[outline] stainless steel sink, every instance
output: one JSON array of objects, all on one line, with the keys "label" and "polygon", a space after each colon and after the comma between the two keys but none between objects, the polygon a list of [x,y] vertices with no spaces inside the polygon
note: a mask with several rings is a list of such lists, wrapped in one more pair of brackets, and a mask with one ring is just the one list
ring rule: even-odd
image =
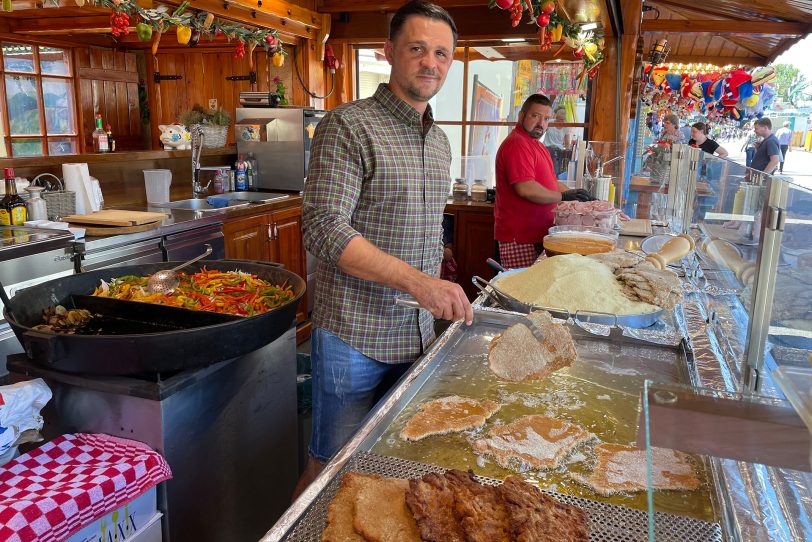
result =
[{"label": "stainless steel sink", "polygon": [[234,192],[228,192],[218,195],[218,197],[226,197],[232,202],[235,200],[250,202],[262,203],[267,202],[284,199],[291,197],[287,194],[280,193],[258,192],[236,191]]},{"label": "stainless steel sink", "polygon": [[[206,199],[193,198],[163,203],[153,203],[149,205],[163,208],[180,209],[184,209],[204,212],[211,211],[217,211],[219,208],[211,206]],[[249,201],[239,201],[231,199],[228,204],[229,207],[237,207],[249,205]]]}]

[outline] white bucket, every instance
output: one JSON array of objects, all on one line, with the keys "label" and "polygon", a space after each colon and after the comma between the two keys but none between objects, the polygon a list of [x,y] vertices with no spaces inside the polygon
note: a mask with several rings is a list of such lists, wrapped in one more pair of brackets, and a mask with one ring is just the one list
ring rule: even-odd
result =
[{"label": "white bucket", "polygon": [[166,203],[170,201],[171,170],[165,169],[143,169],[145,182],[146,194],[148,203]]}]

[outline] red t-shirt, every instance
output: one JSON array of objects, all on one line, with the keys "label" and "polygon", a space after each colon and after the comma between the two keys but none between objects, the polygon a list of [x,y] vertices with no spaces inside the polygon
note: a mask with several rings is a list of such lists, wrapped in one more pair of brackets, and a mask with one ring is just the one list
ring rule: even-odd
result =
[{"label": "red t-shirt", "polygon": [[511,186],[517,183],[532,180],[551,190],[558,190],[558,183],[549,152],[539,140],[531,138],[521,126],[517,125],[502,143],[497,153],[496,166],[495,239],[499,241],[526,243],[540,243],[554,222],[554,210],[557,204],[537,204],[520,197]]}]

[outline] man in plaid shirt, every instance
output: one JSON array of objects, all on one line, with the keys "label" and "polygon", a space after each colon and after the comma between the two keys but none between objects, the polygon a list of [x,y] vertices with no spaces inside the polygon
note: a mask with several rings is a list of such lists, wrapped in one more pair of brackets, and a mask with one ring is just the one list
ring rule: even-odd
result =
[{"label": "man in plaid shirt", "polygon": [[[313,142],[303,205],[303,231],[306,248],[320,259],[314,298],[312,345],[313,424],[308,465],[297,486],[297,493],[304,489],[336,451],[348,441],[378,399],[434,339],[432,317],[472,322],[472,309],[460,285],[438,279],[442,256],[442,216],[450,185],[450,146],[444,132],[435,124],[428,101],[440,90],[452,62],[458,32],[449,14],[440,7],[420,0],[401,6],[392,19],[384,53],[392,67],[389,83],[380,85],[373,97],[339,106],[319,123]],[[411,293],[426,310],[417,311],[393,305],[395,295]]]}]

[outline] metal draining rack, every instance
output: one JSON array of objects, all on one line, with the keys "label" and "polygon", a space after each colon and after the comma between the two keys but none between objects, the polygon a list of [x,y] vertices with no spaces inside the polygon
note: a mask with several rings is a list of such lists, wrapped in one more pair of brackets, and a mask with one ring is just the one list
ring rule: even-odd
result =
[{"label": "metal draining rack", "polygon": [[[407,460],[363,452],[359,452],[350,459],[296,524],[285,540],[293,542],[319,542],[326,523],[327,508],[338,489],[342,475],[349,471],[401,478],[416,478],[431,472],[445,472],[444,468]],[[546,494],[552,496],[561,502],[577,506],[586,512],[591,542],[648,542],[647,513],[643,511],[542,490]],[[723,542],[721,527],[717,524],[679,515],[656,512],[655,535],[657,541],[676,542]],[[499,485],[502,481],[476,476],[477,480],[484,484]]]}]

